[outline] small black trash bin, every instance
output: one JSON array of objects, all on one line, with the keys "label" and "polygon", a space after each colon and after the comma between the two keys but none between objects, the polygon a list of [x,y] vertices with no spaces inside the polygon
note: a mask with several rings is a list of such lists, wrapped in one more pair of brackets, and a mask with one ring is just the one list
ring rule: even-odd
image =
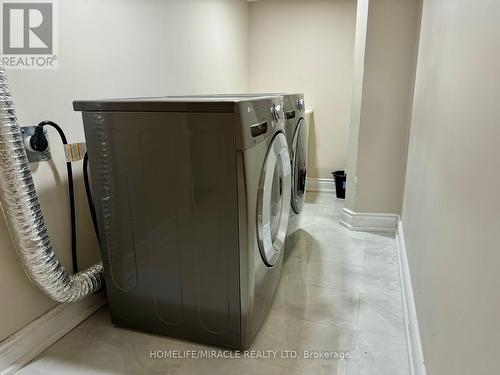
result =
[{"label": "small black trash bin", "polygon": [[336,194],[337,198],[344,199],[345,199],[346,183],[346,175],[345,171],[335,171],[333,172],[332,172],[335,182],[336,190]]}]

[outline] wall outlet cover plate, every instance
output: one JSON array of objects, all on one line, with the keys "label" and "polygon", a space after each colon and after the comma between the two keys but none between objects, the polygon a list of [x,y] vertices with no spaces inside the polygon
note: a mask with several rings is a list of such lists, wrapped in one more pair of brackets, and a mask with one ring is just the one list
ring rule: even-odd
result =
[{"label": "wall outlet cover plate", "polygon": [[[50,151],[50,144],[46,151],[40,152],[34,152],[26,149],[27,156],[30,163],[46,161],[52,159]],[[33,135],[35,130],[36,126],[27,126],[25,127],[21,127],[21,132],[23,139],[23,143],[25,143],[25,139]],[[47,129],[44,129],[44,133],[48,139]]]}]

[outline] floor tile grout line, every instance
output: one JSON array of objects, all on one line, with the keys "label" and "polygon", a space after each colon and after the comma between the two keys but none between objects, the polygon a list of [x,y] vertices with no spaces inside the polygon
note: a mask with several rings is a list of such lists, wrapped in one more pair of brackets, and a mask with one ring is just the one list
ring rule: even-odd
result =
[{"label": "floor tile grout line", "polygon": [[[347,292],[360,294],[367,293],[367,292],[363,290],[361,292],[360,290],[346,289],[338,287],[331,286],[322,284],[312,283],[306,280],[302,280],[305,284],[313,286],[326,288],[331,289],[335,289],[341,291]],[[392,289],[387,289],[386,287],[386,290],[396,291]],[[398,291],[397,291],[398,293],[400,292]],[[293,280],[295,279],[290,279]],[[295,280],[298,281],[300,280]]]},{"label": "floor tile grout line", "polygon": [[343,292],[347,292],[351,294],[357,294],[359,295],[364,292],[345,289],[324,285],[322,285],[314,283],[309,282],[304,280],[304,284],[311,286],[322,288],[339,291]]},{"label": "floor tile grout line", "polygon": [[[330,327],[348,330],[350,331],[354,331],[357,329],[354,327],[348,327],[350,326],[336,324],[332,322],[320,321],[311,319],[307,319],[303,317],[291,316],[289,317],[297,321],[302,321],[304,322],[317,324]],[[273,316],[280,316],[277,314]],[[346,323],[350,321],[345,321]]]},{"label": "floor tile grout line", "polygon": [[357,309],[356,324],[356,328],[359,329],[360,312],[361,300],[361,293],[358,294]]}]

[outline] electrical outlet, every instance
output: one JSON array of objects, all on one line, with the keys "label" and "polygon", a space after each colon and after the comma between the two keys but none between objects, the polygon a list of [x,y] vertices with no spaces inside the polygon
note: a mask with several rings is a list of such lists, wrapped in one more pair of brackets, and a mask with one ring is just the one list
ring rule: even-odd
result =
[{"label": "electrical outlet", "polygon": [[[50,144],[46,151],[40,152],[34,151],[27,147],[27,139],[33,135],[35,130],[36,126],[27,126],[25,127],[21,127],[21,132],[23,139],[23,143],[24,143],[29,163],[47,161],[52,159],[50,151]],[[44,129],[44,133],[48,141],[48,136],[46,128]]]}]

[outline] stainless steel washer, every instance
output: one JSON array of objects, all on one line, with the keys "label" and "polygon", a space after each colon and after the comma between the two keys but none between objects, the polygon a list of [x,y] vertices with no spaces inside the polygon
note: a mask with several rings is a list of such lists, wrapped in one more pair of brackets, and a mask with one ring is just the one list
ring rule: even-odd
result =
[{"label": "stainless steel washer", "polygon": [[285,124],[285,131],[288,148],[290,153],[292,182],[290,218],[287,232],[286,247],[293,247],[295,244],[295,233],[300,227],[301,214],[305,201],[308,161],[308,136],[309,132],[308,125],[305,119],[305,106],[304,95],[301,93],[255,93],[251,94],[215,94],[209,95],[209,97],[220,98],[228,97],[249,98],[256,96],[282,96],[284,104]]},{"label": "stainless steel washer", "polygon": [[195,97],[187,98],[151,98],[81,101],[74,102],[74,109],[82,112],[91,168],[92,188],[95,200],[108,299],[112,321],[116,325],[234,348],[248,348],[269,310],[280,276],[289,217],[292,173],[284,127],[283,97],[279,96],[262,97],[234,98]]},{"label": "stainless steel washer", "polygon": [[284,101],[284,109],[286,122],[285,127],[285,131],[290,152],[292,175],[292,182],[291,205],[289,225],[287,235],[287,246],[293,247],[295,243],[295,233],[300,227],[300,220],[305,200],[308,162],[308,126],[305,117],[305,104],[303,94],[282,94]]}]

